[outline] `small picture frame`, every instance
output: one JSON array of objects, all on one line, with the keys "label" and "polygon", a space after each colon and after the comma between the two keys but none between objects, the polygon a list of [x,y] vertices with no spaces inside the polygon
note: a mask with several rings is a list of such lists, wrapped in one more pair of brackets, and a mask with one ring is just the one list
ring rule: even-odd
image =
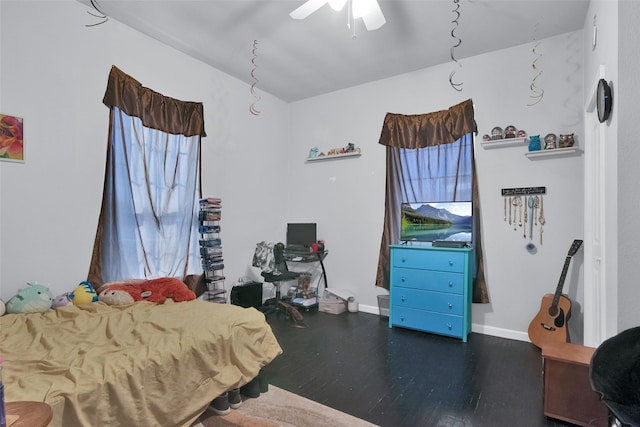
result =
[{"label": "small picture frame", "polygon": [[25,159],[24,152],[23,119],[15,116],[0,114],[0,160],[11,162],[24,162]]}]

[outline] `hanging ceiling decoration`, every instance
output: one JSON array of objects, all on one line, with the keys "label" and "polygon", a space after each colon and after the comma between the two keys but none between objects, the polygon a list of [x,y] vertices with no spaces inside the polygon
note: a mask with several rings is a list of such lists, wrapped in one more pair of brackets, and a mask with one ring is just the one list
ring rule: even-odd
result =
[{"label": "hanging ceiling decoration", "polygon": [[386,21],[377,0],[308,0],[289,14],[294,19],[304,19],[328,3],[332,9],[336,11],[341,11],[344,7],[348,3],[348,10],[349,18],[348,25],[350,29],[354,19],[362,18],[363,21],[368,31],[376,30],[386,23]]},{"label": "hanging ceiling decoration", "polygon": [[[538,67],[537,63],[542,56],[537,50],[541,42],[537,42],[533,48],[532,47],[532,52],[535,58],[533,61],[531,66],[534,72],[536,73],[532,80],[530,84],[530,92],[531,92],[529,97],[536,100],[526,105],[528,106],[533,106],[539,103],[543,99],[544,95],[544,90],[536,85],[537,79],[544,73]],[[539,24],[537,22],[534,27],[534,42],[536,39],[537,29]]]},{"label": "hanging ceiling decoration", "polygon": [[252,64],[252,68],[250,74],[252,82],[250,88],[250,92],[253,96],[255,100],[250,106],[249,111],[256,116],[262,112],[256,109],[256,103],[261,99],[255,90],[258,80],[255,75],[257,67],[256,61],[257,55],[258,40],[254,40],[253,44],[251,64]]},{"label": "hanging ceiling decoration", "polygon": [[[454,54],[454,50],[462,44],[462,40],[455,32],[459,25],[459,19],[461,15],[460,11],[460,7],[459,0],[453,0],[455,8],[451,11],[457,16],[450,23],[454,24],[450,33],[455,42],[452,46],[450,52],[451,59],[462,69],[462,64],[457,60]],[[463,83],[454,83],[453,78],[456,72],[455,68],[450,74],[449,80],[451,87],[457,91],[461,92]]]},{"label": "hanging ceiling decoration", "polygon": [[96,12],[91,11],[87,11],[88,14],[92,16],[101,20],[100,22],[85,25],[86,27],[90,27],[102,24],[108,21],[108,19],[109,19],[107,15],[103,13],[97,1],[98,0],[90,0],[90,3],[93,8]]}]

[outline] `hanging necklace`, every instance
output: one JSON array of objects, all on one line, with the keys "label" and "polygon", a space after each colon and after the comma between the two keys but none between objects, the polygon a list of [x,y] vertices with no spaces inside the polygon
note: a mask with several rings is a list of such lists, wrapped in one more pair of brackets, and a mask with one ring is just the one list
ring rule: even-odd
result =
[{"label": "hanging necklace", "polygon": [[[525,207],[524,212],[524,221],[523,234],[523,238],[526,239],[526,228],[528,220],[528,211]],[[524,196],[524,199],[526,203],[526,196]]]},{"label": "hanging necklace", "polygon": [[504,222],[508,221],[507,220],[507,197],[503,197],[503,206]]},{"label": "hanging necklace", "polygon": [[544,197],[540,196],[540,213],[538,221],[540,225],[540,243],[542,246],[543,237],[542,237],[544,230],[543,231],[543,226],[546,222],[546,220],[544,216],[544,211],[543,198]]}]

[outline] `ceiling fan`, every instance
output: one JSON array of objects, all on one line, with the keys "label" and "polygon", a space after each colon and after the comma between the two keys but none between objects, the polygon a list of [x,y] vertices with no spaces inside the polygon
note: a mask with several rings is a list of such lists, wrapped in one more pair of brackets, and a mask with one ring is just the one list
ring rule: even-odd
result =
[{"label": "ceiling fan", "polygon": [[328,3],[333,10],[337,11],[341,11],[344,6],[348,3],[349,21],[354,20],[361,17],[368,31],[376,30],[386,23],[386,21],[377,0],[308,0],[289,14],[293,19],[304,19],[317,10]]}]

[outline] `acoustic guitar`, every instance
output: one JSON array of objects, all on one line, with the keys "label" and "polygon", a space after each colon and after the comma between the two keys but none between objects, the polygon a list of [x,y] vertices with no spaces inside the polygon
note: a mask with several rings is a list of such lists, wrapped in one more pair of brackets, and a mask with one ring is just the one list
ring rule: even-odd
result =
[{"label": "acoustic guitar", "polygon": [[554,294],[547,294],[543,296],[540,309],[529,325],[528,334],[531,342],[535,345],[540,348],[546,343],[551,342],[569,342],[569,337],[567,329],[567,323],[571,314],[571,301],[567,296],[562,294],[562,291],[571,259],[577,252],[583,242],[582,240],[574,240],[568,252],[559,281]]}]

